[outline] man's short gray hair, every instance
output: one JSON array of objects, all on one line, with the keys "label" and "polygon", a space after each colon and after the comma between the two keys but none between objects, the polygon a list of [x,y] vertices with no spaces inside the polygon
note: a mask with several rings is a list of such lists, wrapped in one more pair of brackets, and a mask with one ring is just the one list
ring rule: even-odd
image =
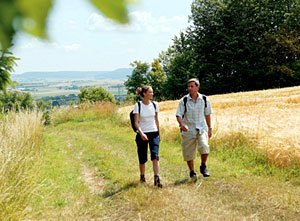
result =
[{"label": "man's short gray hair", "polygon": [[195,83],[196,86],[200,86],[200,83],[198,79],[197,78],[193,78],[189,80],[188,83],[192,82],[196,82]]}]

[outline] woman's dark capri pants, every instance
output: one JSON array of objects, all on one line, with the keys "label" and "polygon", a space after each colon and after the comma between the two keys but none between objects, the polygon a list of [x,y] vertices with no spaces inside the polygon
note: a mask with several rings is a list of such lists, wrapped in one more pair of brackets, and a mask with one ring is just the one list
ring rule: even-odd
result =
[{"label": "woman's dark capri pants", "polygon": [[148,139],[148,141],[143,141],[139,133],[138,133],[136,137],[137,149],[139,161],[140,164],[143,164],[147,162],[148,158],[148,143],[149,143],[151,155],[151,161],[153,161],[155,159],[159,160],[159,141],[160,143],[159,133],[157,132],[147,132],[149,133],[144,133],[147,135]]}]

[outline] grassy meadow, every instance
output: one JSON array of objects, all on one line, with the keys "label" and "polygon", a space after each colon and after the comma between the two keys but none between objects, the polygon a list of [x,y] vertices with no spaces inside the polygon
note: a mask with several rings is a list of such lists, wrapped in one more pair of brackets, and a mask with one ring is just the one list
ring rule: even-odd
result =
[{"label": "grassy meadow", "polygon": [[[135,136],[129,125],[128,115],[133,106],[118,107],[109,103],[99,103],[95,105],[81,105],[77,108],[65,107],[53,112],[51,125],[43,128],[40,113],[26,113],[12,114],[1,118],[1,145],[0,158],[2,165],[0,173],[0,219],[54,220],[300,220],[300,175],[299,168],[300,158],[298,154],[299,142],[297,135],[300,123],[300,87],[280,89],[209,96],[214,112],[212,116],[214,132],[213,137],[210,141],[211,151],[208,161],[208,167],[212,177],[207,178],[199,177],[196,182],[190,181],[187,167],[182,158],[179,129],[175,117],[178,101],[161,102],[159,115],[162,134],[160,153],[161,177],[163,188],[159,190],[153,186],[153,174],[151,162],[146,163],[146,184],[139,184],[138,160],[136,151]],[[198,156],[195,165],[199,174],[200,159]]]}]

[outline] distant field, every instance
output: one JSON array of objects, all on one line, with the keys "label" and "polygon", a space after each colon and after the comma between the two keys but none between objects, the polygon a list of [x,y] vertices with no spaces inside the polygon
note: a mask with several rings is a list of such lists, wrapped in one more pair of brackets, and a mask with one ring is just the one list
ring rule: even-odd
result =
[{"label": "distant field", "polygon": [[16,89],[26,92],[31,93],[34,98],[37,99],[48,96],[54,96],[74,94],[79,94],[81,88],[86,87],[98,87],[100,86],[109,91],[113,95],[126,95],[127,92],[125,86],[123,85],[123,81],[112,80],[110,81],[99,81],[85,80],[87,81],[81,80],[76,81],[44,82],[20,82],[16,87]]},{"label": "distant field", "polygon": [[37,99],[48,96],[52,97],[57,96],[63,95],[76,94],[76,95],[80,93],[80,91],[78,90],[52,90],[54,91],[48,90],[50,91],[43,91],[35,93],[32,93],[33,98],[36,99]]}]

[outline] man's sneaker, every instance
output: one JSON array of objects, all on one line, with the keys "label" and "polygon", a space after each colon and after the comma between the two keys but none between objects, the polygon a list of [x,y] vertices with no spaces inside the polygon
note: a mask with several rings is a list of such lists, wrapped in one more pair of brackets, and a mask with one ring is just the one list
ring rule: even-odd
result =
[{"label": "man's sneaker", "polygon": [[146,182],[145,175],[143,174],[141,175],[140,176],[140,181],[141,183],[145,183]]},{"label": "man's sneaker", "polygon": [[155,175],[154,178],[154,185],[160,188],[162,188],[162,184],[160,183],[160,179],[158,175]]},{"label": "man's sneaker", "polygon": [[210,175],[208,170],[205,164],[203,165],[201,165],[200,168],[200,173],[205,177],[209,177]]},{"label": "man's sneaker", "polygon": [[190,170],[190,178],[197,180],[197,175],[193,169],[191,172]]}]

